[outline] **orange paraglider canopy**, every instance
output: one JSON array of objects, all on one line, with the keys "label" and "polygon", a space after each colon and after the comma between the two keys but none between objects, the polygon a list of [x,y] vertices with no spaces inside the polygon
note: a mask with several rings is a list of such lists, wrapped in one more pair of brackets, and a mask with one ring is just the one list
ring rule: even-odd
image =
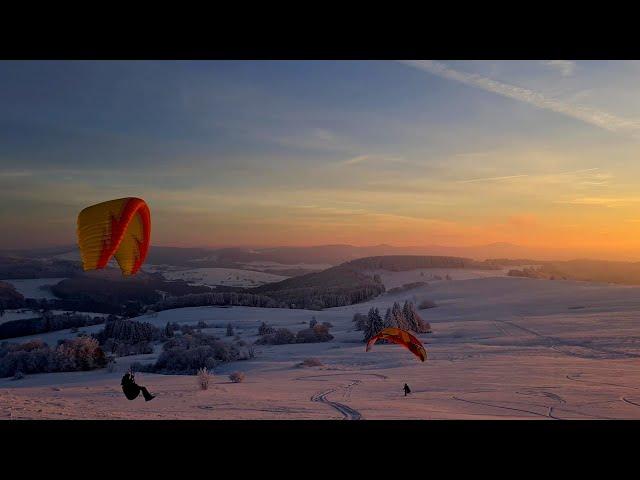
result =
[{"label": "orange paraglider canopy", "polygon": [[427,353],[423,345],[415,336],[404,330],[394,327],[390,327],[384,329],[370,339],[367,344],[366,351],[368,352],[376,341],[380,339],[388,340],[393,343],[402,345],[408,349],[422,361],[424,362],[427,357]]},{"label": "orange paraglider canopy", "polygon": [[139,270],[147,255],[149,246],[151,225],[149,208],[143,199],[132,197],[128,197],[100,203],[83,209],[78,216],[77,225],[78,242],[85,271],[104,268],[114,255],[124,276],[134,274]]}]

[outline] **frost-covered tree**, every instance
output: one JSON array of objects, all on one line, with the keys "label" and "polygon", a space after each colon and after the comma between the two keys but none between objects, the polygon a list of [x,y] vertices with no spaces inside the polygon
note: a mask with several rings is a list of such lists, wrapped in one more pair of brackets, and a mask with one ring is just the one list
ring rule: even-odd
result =
[{"label": "frost-covered tree", "polygon": [[165,325],[164,333],[167,338],[172,338],[174,335],[174,330],[172,325],[171,322],[167,322],[166,327]]},{"label": "frost-covered tree", "polygon": [[360,331],[364,330],[367,320],[368,316],[360,313],[355,313],[352,320],[353,321],[355,325],[355,330]]},{"label": "frost-covered tree", "polygon": [[378,333],[385,328],[385,324],[383,319],[380,314],[378,309],[373,307],[368,311],[367,321],[365,325],[364,332],[364,341],[367,341]]}]

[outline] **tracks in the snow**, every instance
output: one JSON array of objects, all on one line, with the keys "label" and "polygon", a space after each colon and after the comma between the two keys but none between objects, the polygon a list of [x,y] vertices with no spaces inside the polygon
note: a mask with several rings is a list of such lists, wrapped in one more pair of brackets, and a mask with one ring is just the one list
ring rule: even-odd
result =
[{"label": "tracks in the snow", "polygon": [[327,395],[333,393],[340,388],[350,389],[362,381],[354,380],[351,383],[344,387],[339,387],[322,392],[312,396],[310,401],[325,403],[339,412],[343,415],[345,420],[359,420],[363,417],[358,411],[346,405],[327,399]]},{"label": "tracks in the snow", "polygon": [[[350,398],[353,387],[362,383],[362,380],[352,379],[350,383],[346,385],[333,388],[327,390],[316,394],[311,397],[311,401],[323,403],[338,411],[342,414],[345,420],[358,420],[362,419],[362,414],[348,405],[330,400],[326,397],[331,394],[343,389],[345,398]],[[386,375],[369,373],[357,373],[342,373],[315,375],[306,376],[295,378],[295,380],[326,381],[324,377],[347,376],[371,376],[382,379],[387,379]]]}]

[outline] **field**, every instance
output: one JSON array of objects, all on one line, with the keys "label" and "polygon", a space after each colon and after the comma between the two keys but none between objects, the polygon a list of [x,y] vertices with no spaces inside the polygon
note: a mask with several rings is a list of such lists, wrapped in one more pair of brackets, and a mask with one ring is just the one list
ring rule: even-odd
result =
[{"label": "field", "polygon": [[198,269],[180,270],[169,270],[163,271],[164,277],[168,280],[184,280],[193,285],[199,285],[214,286],[221,285],[237,287],[254,287],[283,280],[289,277],[284,276],[249,270],[226,268],[196,268]]},{"label": "field", "polygon": [[[296,331],[305,327],[312,317],[333,323],[334,340],[326,343],[273,346],[258,346],[256,359],[231,363],[216,370],[209,391],[199,391],[194,377],[138,374],[138,380],[159,396],[151,402],[125,400],[119,388],[120,377],[132,361],[152,361],[157,354],[118,358],[117,370],[33,375],[21,380],[0,379],[0,418],[279,419],[610,419],[640,418],[640,287],[496,276],[456,279],[461,270],[440,271],[454,280],[430,282],[425,286],[392,295],[386,294],[366,303],[314,312],[304,310],[280,309],[197,307],[164,311],[139,318],[163,327],[168,321],[192,324],[204,319],[215,327],[209,330],[223,336],[226,324],[230,322],[244,341],[252,342],[262,321]],[[378,345],[365,354],[360,332],[354,331],[351,320],[355,312],[365,313],[372,306],[383,309],[403,299],[436,301],[438,307],[420,311],[423,318],[431,323],[433,334],[420,335],[430,358],[422,364],[406,350],[395,345]],[[51,343],[71,335],[67,330],[37,336]],[[246,381],[232,384],[226,376],[233,371],[245,371]],[[318,358],[323,366],[304,368],[297,365],[307,358]],[[415,280],[402,271],[394,281],[400,285]],[[405,398],[401,389],[406,381],[413,393]],[[101,325],[79,329],[91,332],[101,329]]]}]

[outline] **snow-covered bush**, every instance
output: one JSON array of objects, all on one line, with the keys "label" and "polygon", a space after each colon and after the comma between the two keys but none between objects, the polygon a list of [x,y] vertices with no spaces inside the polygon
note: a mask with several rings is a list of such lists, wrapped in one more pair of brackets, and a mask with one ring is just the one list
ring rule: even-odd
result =
[{"label": "snow-covered bush", "polygon": [[211,379],[211,375],[207,368],[203,367],[198,370],[197,375],[197,380],[199,387],[200,385],[201,390],[207,390]]},{"label": "snow-covered bush", "polygon": [[296,339],[296,335],[288,329],[284,328],[280,328],[273,333],[264,335],[254,343],[261,345],[281,345],[286,344],[295,343]]},{"label": "snow-covered bush", "polygon": [[329,327],[324,323],[322,324],[317,324],[312,328],[304,329],[298,332],[296,336],[296,343],[314,343],[330,341],[334,338],[329,332]]},{"label": "snow-covered bush", "polygon": [[275,333],[275,329],[264,322],[262,322],[258,330],[258,335],[262,336]]}]

